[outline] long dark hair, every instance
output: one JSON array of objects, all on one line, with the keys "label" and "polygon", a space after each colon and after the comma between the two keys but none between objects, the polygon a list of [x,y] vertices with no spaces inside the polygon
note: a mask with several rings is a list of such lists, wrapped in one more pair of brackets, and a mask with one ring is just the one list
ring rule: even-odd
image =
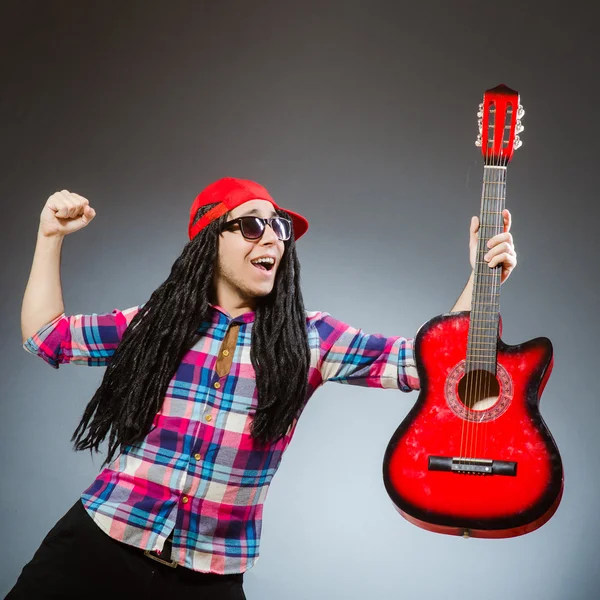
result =
[{"label": "long dark hair", "polygon": [[[75,450],[99,451],[99,447],[108,434],[107,456],[103,464],[109,464],[118,448],[123,450],[142,441],[151,428],[154,417],[161,408],[167,388],[181,360],[192,344],[198,328],[208,315],[221,226],[227,219],[227,213],[202,229],[185,247],[172,266],[170,275],[153,293],[131,321],[108,364],[102,382],[87,406],[80,422],[72,437]],[[252,333],[250,358],[256,374],[258,404],[251,428],[252,437],[261,445],[281,439],[302,410],[306,393],[310,355],[306,326],[306,315],[300,287],[300,268],[293,235],[285,244],[285,248],[272,291],[269,295],[258,299]],[[196,221],[214,205],[202,207],[195,216]],[[280,216],[290,218],[286,211],[276,210]]]}]

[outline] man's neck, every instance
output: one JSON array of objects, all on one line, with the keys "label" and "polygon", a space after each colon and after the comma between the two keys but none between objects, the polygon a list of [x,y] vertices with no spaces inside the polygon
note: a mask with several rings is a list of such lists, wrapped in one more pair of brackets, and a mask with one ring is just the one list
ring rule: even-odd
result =
[{"label": "man's neck", "polygon": [[229,294],[224,290],[220,290],[216,293],[213,293],[210,300],[212,304],[219,307],[233,318],[255,310],[256,306],[256,300],[248,298],[249,299],[241,298],[234,294]]},{"label": "man's neck", "polygon": [[247,307],[241,307],[243,306],[233,308],[224,306],[222,305],[218,305],[222,308],[233,318],[235,318],[245,313],[252,312],[255,308]]}]

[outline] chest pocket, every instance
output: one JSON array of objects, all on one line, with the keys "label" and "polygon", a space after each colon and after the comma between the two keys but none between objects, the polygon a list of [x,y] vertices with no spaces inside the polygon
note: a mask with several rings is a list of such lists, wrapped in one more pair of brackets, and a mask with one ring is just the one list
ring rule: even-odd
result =
[{"label": "chest pocket", "polygon": [[219,377],[223,377],[230,372],[239,333],[239,323],[232,323],[222,343],[217,360],[215,369]]}]

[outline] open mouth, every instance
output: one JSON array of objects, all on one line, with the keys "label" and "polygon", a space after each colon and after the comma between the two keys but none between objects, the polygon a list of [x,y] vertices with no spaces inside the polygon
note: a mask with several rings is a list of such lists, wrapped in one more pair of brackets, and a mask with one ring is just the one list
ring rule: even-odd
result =
[{"label": "open mouth", "polygon": [[275,263],[274,259],[270,258],[263,258],[251,261],[254,266],[259,269],[265,271],[271,271],[274,267]]}]

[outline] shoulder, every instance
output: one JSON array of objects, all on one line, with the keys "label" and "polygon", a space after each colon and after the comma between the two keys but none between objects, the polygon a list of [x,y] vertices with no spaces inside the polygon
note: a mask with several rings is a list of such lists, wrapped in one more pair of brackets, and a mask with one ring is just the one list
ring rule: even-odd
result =
[{"label": "shoulder", "polygon": [[311,328],[320,327],[331,327],[336,329],[355,330],[352,326],[332,316],[330,313],[322,311],[306,311],[306,319],[307,327]]},{"label": "shoulder", "polygon": [[334,318],[330,313],[322,311],[306,311],[306,320],[307,328],[310,329],[320,328],[329,326],[337,328],[341,325],[345,325],[342,322]]},{"label": "shoulder", "polygon": [[323,341],[331,341],[340,337],[344,333],[358,331],[346,323],[337,319],[327,312],[321,311],[306,311],[306,321],[309,339],[312,333]]},{"label": "shoulder", "polygon": [[331,316],[329,313],[321,311],[305,311],[306,315],[306,321],[307,325],[316,323],[326,318]]}]

